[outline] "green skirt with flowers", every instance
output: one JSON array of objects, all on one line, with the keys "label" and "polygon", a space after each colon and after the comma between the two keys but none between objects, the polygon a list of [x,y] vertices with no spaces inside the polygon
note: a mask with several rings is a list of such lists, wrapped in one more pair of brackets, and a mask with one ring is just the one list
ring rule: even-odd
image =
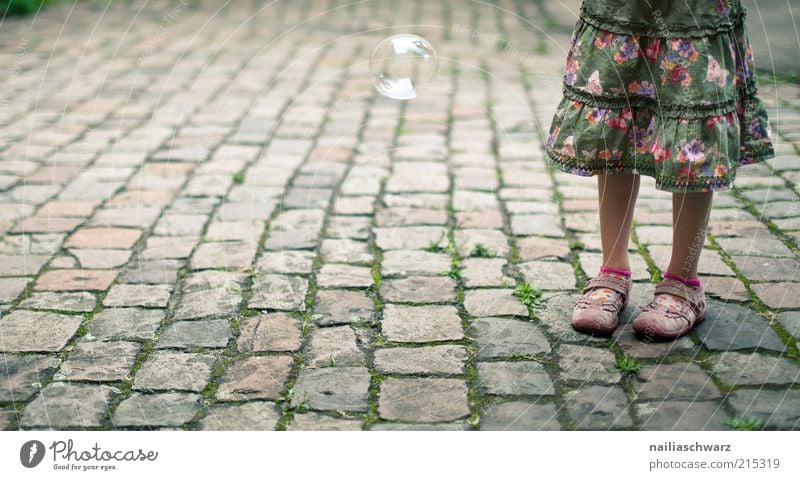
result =
[{"label": "green skirt with flowers", "polygon": [[638,173],[654,177],[658,189],[676,192],[703,192],[729,189],[734,179],[737,167],[774,157],[766,109],[758,95],[753,55],[745,25],[746,11],[737,0],[703,0],[631,2],[620,0],[584,0],[570,44],[563,83],[563,95],[550,127],[546,148],[548,163],[561,170],[583,176],[617,173]]}]

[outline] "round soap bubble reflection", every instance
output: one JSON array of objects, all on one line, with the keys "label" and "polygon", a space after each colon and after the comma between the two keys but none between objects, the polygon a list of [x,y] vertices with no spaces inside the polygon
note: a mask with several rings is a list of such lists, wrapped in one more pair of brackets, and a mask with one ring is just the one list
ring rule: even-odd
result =
[{"label": "round soap bubble reflection", "polygon": [[370,70],[376,89],[383,95],[390,98],[400,100],[414,99],[424,87],[434,80],[438,69],[438,58],[432,45],[425,39],[416,35],[406,34],[400,34],[386,38],[377,45],[370,58]]}]

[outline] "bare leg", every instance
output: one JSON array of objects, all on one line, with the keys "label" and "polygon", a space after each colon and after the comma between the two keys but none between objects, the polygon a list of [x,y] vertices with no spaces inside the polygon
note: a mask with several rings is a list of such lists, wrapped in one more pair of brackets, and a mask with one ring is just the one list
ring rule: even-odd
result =
[{"label": "bare leg", "polygon": [[696,278],[700,255],[705,241],[708,221],[712,202],[712,192],[704,192],[700,193],[673,193],[673,244],[671,260],[666,272],[686,278]]},{"label": "bare leg", "polygon": [[[630,265],[628,252],[631,224],[640,183],[640,176],[636,174],[606,174],[598,176],[601,239],[603,254],[603,265],[610,268],[625,270],[630,270]],[[586,272],[592,275],[596,272]]]},{"label": "bare leg", "polygon": [[[601,238],[603,253],[603,266],[616,270],[630,270],[630,264],[627,250],[630,237],[630,231],[635,201],[638,194],[640,176],[632,174],[609,174],[598,176],[598,182]],[[587,272],[591,277],[573,312],[571,323],[576,330],[586,333],[602,335],[609,335],[618,328],[620,314],[627,301],[631,286],[631,277],[623,272],[600,271],[602,272]]]},{"label": "bare leg", "polygon": [[670,263],[664,276],[668,288],[657,294],[651,303],[643,307],[638,317],[633,320],[633,330],[648,341],[655,339],[675,339],[687,333],[700,321],[705,318],[706,308],[701,284],[696,280],[699,260],[705,240],[712,198],[712,193],[673,193],[673,248]]}]

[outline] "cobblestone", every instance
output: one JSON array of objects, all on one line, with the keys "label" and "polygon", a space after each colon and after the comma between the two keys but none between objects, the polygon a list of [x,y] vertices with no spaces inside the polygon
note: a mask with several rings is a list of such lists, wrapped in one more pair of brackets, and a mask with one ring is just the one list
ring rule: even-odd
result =
[{"label": "cobblestone", "polygon": [[800,283],[784,282],[779,283],[753,284],[751,288],[767,307],[777,310],[784,309],[800,308]]},{"label": "cobblestone", "polygon": [[465,260],[462,264],[463,271],[462,275],[465,287],[469,288],[484,287],[501,287],[513,285],[513,279],[503,273],[503,269],[506,264],[506,259],[498,259],[470,258]]},{"label": "cobblestone", "polygon": [[165,318],[166,312],[162,310],[135,308],[110,308],[104,310],[93,317],[89,325],[89,335],[99,341],[126,339],[137,340],[149,340],[153,338],[160,323]]},{"label": "cobblestone", "polygon": [[110,342],[81,342],[76,345],[62,364],[56,378],[60,380],[85,381],[113,381],[125,379],[133,366],[135,357],[141,348],[136,342],[112,341]]},{"label": "cobblestone", "polygon": [[478,347],[477,352],[477,357],[483,359],[509,357],[516,355],[532,355],[549,353],[551,349],[549,342],[537,326],[529,322],[505,318],[491,317],[472,320],[469,333],[475,340]]},{"label": "cobblestone", "polygon": [[439,253],[411,250],[397,250],[384,252],[381,270],[384,276],[439,275],[450,270],[452,261],[448,255]]},{"label": "cobblestone", "polygon": [[706,347],[710,350],[736,350],[752,348],[759,348],[781,352],[786,351],[786,346],[765,320],[752,310],[732,303],[726,304],[714,301],[708,301],[709,312],[706,319],[696,329],[698,335]]},{"label": "cobblestone", "polygon": [[19,304],[20,308],[47,310],[56,310],[74,312],[90,312],[94,310],[98,299],[93,295],[87,292],[67,292],[63,293],[55,292],[34,292]]},{"label": "cobblestone", "polygon": [[712,372],[723,382],[730,385],[752,385],[797,383],[800,378],[800,367],[787,358],[767,356],[757,353],[747,354],[735,352],[725,352],[711,356],[709,360],[712,364]]},{"label": "cobblestone", "polygon": [[304,413],[299,413],[295,414],[292,422],[287,429],[290,431],[346,431],[361,430],[361,421],[353,419],[337,418],[314,412],[308,412]]},{"label": "cobblestone", "polygon": [[337,324],[366,322],[371,321],[375,312],[375,307],[374,302],[361,292],[346,291],[338,290],[324,290],[318,292],[316,298],[315,320],[321,326]]},{"label": "cobblestone", "polygon": [[619,387],[588,386],[565,393],[567,408],[578,430],[596,430],[625,429],[633,426],[633,422],[627,407],[629,402],[623,390]]},{"label": "cobblestone", "polygon": [[564,344],[559,349],[559,362],[561,369],[561,377],[566,380],[584,383],[589,382],[618,383],[621,379],[621,374],[616,368],[616,361],[612,352],[601,349],[577,345]]},{"label": "cobblestone", "polygon": [[220,381],[216,397],[222,400],[243,400],[264,399],[275,400],[282,389],[290,371],[292,360],[290,356],[280,356],[250,357],[239,360],[230,365]]},{"label": "cobblestone", "polygon": [[669,400],[682,400],[695,401],[712,400],[720,398],[721,394],[708,375],[704,373],[699,366],[689,363],[678,363],[674,364],[660,364],[654,367],[643,368],[639,373],[639,377],[645,382],[636,386],[636,395],[639,400],[650,400],[654,401]]},{"label": "cobblestone", "polygon": [[613,335],[616,342],[625,354],[635,358],[659,358],[673,353],[680,354],[690,352],[697,349],[691,339],[684,336],[672,342],[642,342],[640,338],[636,336],[630,323],[625,323],[615,331]]},{"label": "cobblestone", "polygon": [[215,348],[224,348],[227,344],[232,334],[227,320],[223,319],[211,319],[213,320],[189,321],[180,321],[169,325],[160,336],[156,344],[156,348],[192,348],[196,347]]},{"label": "cobblestone", "polygon": [[112,418],[112,423],[118,427],[177,427],[191,420],[200,408],[199,395],[187,393],[169,393],[145,394],[136,392],[121,402],[117,408]]},{"label": "cobblestone", "polygon": [[573,270],[571,265],[562,263],[534,261],[520,264],[519,268],[523,276],[532,286],[547,290],[569,290],[575,288],[575,279]]},{"label": "cobblestone", "polygon": [[467,353],[464,347],[453,345],[439,345],[414,348],[401,347],[376,349],[374,362],[376,370],[382,373],[391,373],[411,375],[417,374],[446,375],[456,375],[465,373],[465,363],[467,359]]},{"label": "cobblestone", "polygon": [[121,282],[134,284],[138,283],[153,284],[176,284],[178,271],[183,267],[183,262],[179,260],[165,260],[140,261],[129,266],[126,272],[121,278]]},{"label": "cobblestone", "polygon": [[316,330],[311,336],[307,356],[307,361],[310,366],[318,367],[333,366],[363,366],[365,362],[364,354],[358,347],[355,333],[349,326],[340,326],[320,329]]},{"label": "cobblestone", "polygon": [[87,428],[100,426],[108,412],[109,404],[116,389],[103,385],[94,385],[74,384],[66,382],[53,382],[46,387],[23,409],[20,424],[25,427],[42,427],[50,429],[67,428]]},{"label": "cobblestone", "polygon": [[373,282],[371,271],[369,268],[356,266],[336,264],[327,264],[322,267],[317,277],[318,285],[322,288],[361,287],[369,287]]},{"label": "cobblestone", "polygon": [[301,340],[301,334],[299,322],[286,313],[273,313],[244,319],[241,323],[238,341],[238,347],[241,352],[279,351],[294,351],[300,348]]},{"label": "cobblestone", "polygon": [[0,352],[53,352],[61,350],[77,331],[83,317],[56,313],[16,310],[2,318],[3,334],[0,338]]},{"label": "cobblestone", "polygon": [[0,402],[23,402],[31,398],[38,390],[38,385],[42,385],[55,369],[50,364],[50,357],[43,355],[4,355],[4,361],[0,366]]},{"label": "cobblestone", "polygon": [[557,413],[554,405],[538,402],[532,403],[517,401],[510,401],[490,407],[482,414],[481,430],[523,431],[556,430],[562,429],[557,419]]},{"label": "cobblestone", "polygon": [[534,362],[479,362],[477,365],[480,388],[489,394],[496,395],[553,395],[555,391],[549,376],[541,364]]},{"label": "cobblestone", "polygon": [[465,417],[470,413],[467,403],[467,387],[464,381],[452,379],[387,379],[382,382],[379,404],[379,417],[389,420],[421,422],[431,422],[450,421]]},{"label": "cobblestone", "polygon": [[327,239],[323,241],[320,251],[326,262],[335,263],[360,264],[369,264],[373,258],[367,242],[351,240],[352,239]]},{"label": "cobblestone", "polygon": [[445,229],[438,227],[421,227],[407,227],[377,228],[374,230],[376,237],[376,243],[378,247],[384,250],[406,250],[423,249],[429,247],[446,247]]},{"label": "cobblestone", "polygon": [[368,393],[370,378],[368,370],[363,367],[334,367],[336,368],[308,369],[301,372],[295,385],[294,392],[291,402],[294,406],[303,404],[313,410],[329,410],[366,411],[368,407]]},{"label": "cobblestone", "polygon": [[476,247],[482,246],[490,255],[503,256],[507,256],[511,250],[508,244],[508,240],[502,232],[497,230],[471,229],[456,230],[455,237],[455,243],[458,254],[464,257],[469,257],[476,251]]},{"label": "cobblestone", "polygon": [[133,388],[139,390],[168,390],[173,389],[199,392],[205,387],[209,379],[215,358],[211,355],[162,351],[153,353],[144,363],[135,377]]},{"label": "cobblestone", "polygon": [[800,411],[798,407],[800,403],[800,396],[796,390],[777,391],[760,389],[756,390],[748,390],[740,389],[728,395],[727,399],[740,418],[755,419],[761,421],[764,427],[778,429],[795,430],[800,422]]},{"label": "cobblestone", "polygon": [[449,306],[406,306],[389,304],[384,308],[384,316],[381,327],[383,333],[387,340],[399,342],[426,342],[450,340],[457,340],[463,338],[463,329],[455,307]]},{"label": "cobblestone", "polygon": [[726,424],[729,417],[717,402],[688,401],[660,401],[656,402],[638,404],[637,409],[644,428],[651,430],[727,430]]},{"label": "cobblestone", "polygon": [[208,431],[256,431],[271,430],[275,428],[279,418],[280,411],[276,404],[269,402],[252,402],[238,405],[220,405],[212,407],[209,411],[200,421],[200,429]]},{"label": "cobblestone", "polygon": [[112,287],[103,302],[105,307],[166,307],[170,297],[172,289],[170,285],[119,284],[118,284]]},{"label": "cobblestone", "polygon": [[51,270],[41,275],[38,279],[34,288],[38,290],[61,291],[106,290],[110,285],[116,276],[117,272],[109,270]]},{"label": "cobblestone", "polygon": [[[267,274],[257,276],[253,286],[252,296],[247,305],[251,308],[257,308],[281,310],[305,310],[305,299],[308,289],[308,282],[304,277],[284,275]],[[232,302],[239,299],[231,295],[224,295],[225,299],[230,297]]]},{"label": "cobblestone", "polygon": [[401,279],[391,279],[383,281],[379,290],[382,298],[389,302],[406,303],[440,303],[455,302],[456,298],[456,282],[452,279],[448,277],[409,277]]},{"label": "cobblestone", "polygon": [[494,315],[505,315],[528,316],[528,310],[517,298],[513,296],[513,290],[509,289],[480,289],[478,290],[469,290],[465,292],[464,306],[469,314],[478,317],[484,317]]}]

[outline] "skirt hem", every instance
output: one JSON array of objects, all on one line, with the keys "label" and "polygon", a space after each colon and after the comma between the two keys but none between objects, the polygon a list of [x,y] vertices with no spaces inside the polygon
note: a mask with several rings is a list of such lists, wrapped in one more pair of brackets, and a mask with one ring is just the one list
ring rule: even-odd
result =
[{"label": "skirt hem", "polygon": [[664,176],[658,174],[652,163],[643,163],[639,165],[632,165],[621,162],[594,162],[590,163],[580,162],[575,157],[554,151],[548,144],[545,148],[547,164],[558,170],[578,176],[588,177],[603,174],[615,174],[636,173],[655,178],[655,187],[659,190],[677,193],[692,192],[708,192],[729,190],[733,185],[737,169],[748,165],[760,163],[776,156],[772,144],[759,144],[748,150],[748,154],[739,157],[736,167],[731,169],[724,175],[711,177],[707,176]]}]

